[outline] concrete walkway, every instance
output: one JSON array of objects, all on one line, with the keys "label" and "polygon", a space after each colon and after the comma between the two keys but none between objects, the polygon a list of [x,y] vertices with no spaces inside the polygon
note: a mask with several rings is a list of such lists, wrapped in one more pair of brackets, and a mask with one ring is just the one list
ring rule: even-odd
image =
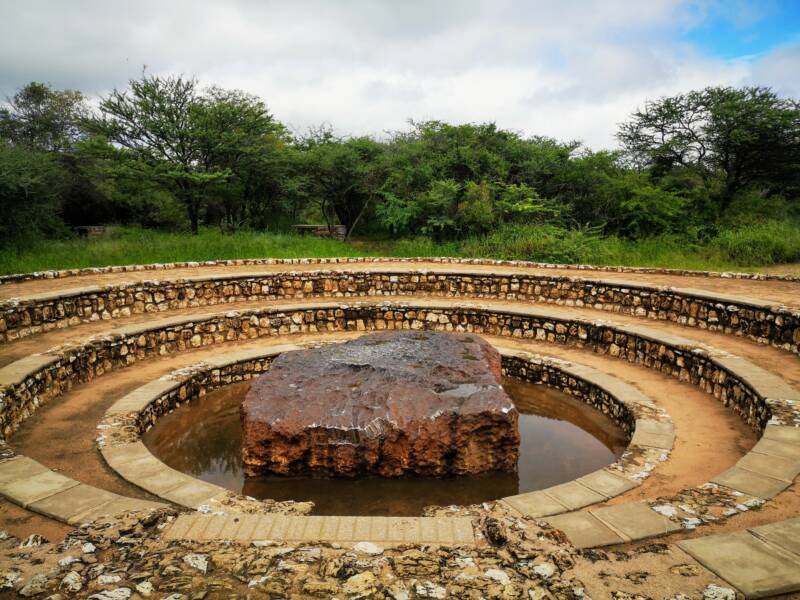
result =
[{"label": "concrete walkway", "polygon": [[422,544],[430,543],[451,545],[476,544],[476,539],[470,518],[442,517],[295,516],[274,514],[247,514],[209,515],[194,513],[181,515],[164,533],[165,539],[194,541],[227,540],[244,543],[249,543],[255,540],[266,540],[292,542],[317,542],[321,541],[351,543],[365,541],[383,545],[407,543]]},{"label": "concrete walkway", "polygon": [[734,586],[748,598],[762,598],[800,590],[800,517],[733,533],[707,536],[679,542],[678,546],[690,554],[704,566]]},{"label": "concrete walkway", "polygon": [[20,506],[72,525],[79,525],[86,522],[90,522],[102,516],[113,516],[126,511],[161,508],[167,505],[139,499],[126,497],[82,483],[50,470],[36,461],[24,456],[17,456],[0,462],[0,495]]}]

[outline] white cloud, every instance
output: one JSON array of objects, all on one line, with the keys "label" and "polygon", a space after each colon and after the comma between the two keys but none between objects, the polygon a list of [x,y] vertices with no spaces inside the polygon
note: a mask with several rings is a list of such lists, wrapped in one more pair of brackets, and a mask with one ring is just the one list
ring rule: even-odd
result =
[{"label": "white cloud", "polygon": [[326,121],[343,133],[374,134],[403,127],[408,118],[462,121],[496,121],[501,127],[567,139],[580,138],[595,148],[613,146],[615,126],[646,99],[712,84],[760,83],[797,95],[800,47],[787,47],[754,59],[727,62],[698,54],[695,49],[675,41],[680,33],[700,21],[709,7],[703,3],[665,0],[531,2],[526,0],[410,1],[341,0],[336,2],[187,1],[83,2],[0,0],[0,95],[35,79],[97,95],[124,84],[146,64],[151,72],[195,74],[204,82],[245,89],[264,98],[278,118],[299,129]]}]

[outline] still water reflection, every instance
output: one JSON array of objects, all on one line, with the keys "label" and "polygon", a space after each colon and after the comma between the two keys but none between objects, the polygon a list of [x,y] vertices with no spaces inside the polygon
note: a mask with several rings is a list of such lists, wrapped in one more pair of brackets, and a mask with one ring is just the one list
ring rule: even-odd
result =
[{"label": "still water reflection", "polygon": [[201,479],[253,497],[280,500],[312,500],[316,506],[313,514],[388,515],[417,515],[428,505],[471,504],[543,488],[575,478],[612,463],[623,451],[626,443],[623,433],[610,419],[570,396],[543,386],[506,378],[502,384],[519,410],[521,443],[518,472],[447,478],[412,478],[390,479],[375,477],[356,479],[329,479],[268,477],[248,478],[244,476],[240,455],[241,431],[238,408],[249,386],[249,382],[228,386],[212,392],[199,400],[182,406],[160,419],[155,427],[145,434],[144,442],[156,456],[173,468]]}]

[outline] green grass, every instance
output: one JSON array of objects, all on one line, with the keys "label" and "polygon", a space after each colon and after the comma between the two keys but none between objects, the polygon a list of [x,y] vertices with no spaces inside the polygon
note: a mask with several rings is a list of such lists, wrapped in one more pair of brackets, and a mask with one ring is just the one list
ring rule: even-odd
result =
[{"label": "green grass", "polygon": [[800,261],[800,226],[793,222],[773,221],[726,230],[703,243],[687,236],[669,235],[632,241],[615,237],[602,237],[583,230],[567,230],[548,225],[530,226],[507,226],[489,234],[456,242],[438,243],[426,238],[379,241],[357,241],[349,243],[290,234],[269,234],[245,231],[234,234],[222,234],[216,229],[204,229],[199,236],[134,228],[116,228],[110,236],[96,239],[44,240],[31,249],[20,253],[7,250],[0,251],[0,274],[96,266],[264,257],[282,258],[348,256],[458,256],[604,265],[646,266],[706,270],[754,270],[761,266]]},{"label": "green grass", "polygon": [[603,237],[581,230],[565,230],[549,226],[505,228],[481,238],[467,240],[461,247],[462,254],[473,256],[491,255],[503,258],[603,265],[647,266],[686,269],[711,270],[752,270],[762,266],[800,261],[800,225],[790,222],[766,222],[723,231],[715,237],[702,241],[687,235],[673,234],[635,240],[613,237]]},{"label": "green grass", "polygon": [[216,259],[273,257],[280,258],[355,256],[361,254],[357,248],[339,241],[291,234],[271,234],[252,232],[241,232],[233,234],[221,234],[217,229],[205,229],[197,236],[182,233],[118,227],[107,237],[89,239],[43,240],[31,249],[20,253],[0,249],[0,274],[56,269],[117,265],[210,260]]}]

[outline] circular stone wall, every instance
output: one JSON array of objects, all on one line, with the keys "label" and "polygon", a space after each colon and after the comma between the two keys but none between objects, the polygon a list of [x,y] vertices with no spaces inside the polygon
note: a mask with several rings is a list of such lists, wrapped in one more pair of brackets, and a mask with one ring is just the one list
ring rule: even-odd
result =
[{"label": "circular stone wall", "polygon": [[[405,268],[373,269],[373,274],[310,272],[301,260],[295,273],[199,277],[193,281],[163,281],[39,293],[4,301],[0,330],[6,343],[0,353],[0,394],[3,432],[7,436],[43,403],[58,397],[72,386],[149,359],[256,338],[305,336],[399,328],[467,331],[514,340],[516,345],[551,343],[582,348],[681,380],[721,400],[753,427],[763,440],[732,467],[710,478],[708,483],[637,502],[630,500],[598,506],[654,470],[674,434],[656,419],[626,417],[633,444],[616,465],[566,484],[480,507],[432,513],[429,520],[278,519],[279,512],[300,507],[248,504],[183,475],[170,473],[134,441],[147,423],[193,393],[207,377],[210,387],[259,361],[206,365],[196,379],[152,382],[149,398],[157,403],[112,415],[102,449],[111,464],[171,502],[223,514],[183,514],[175,520],[160,515],[148,543],[158,545],[162,536],[203,553],[203,541],[221,537],[243,541],[271,539],[283,544],[315,540],[445,544],[447,550],[436,558],[449,569],[491,556],[503,574],[479,570],[476,589],[484,590],[503,578],[503,593],[535,597],[579,587],[567,565],[585,560],[571,548],[618,544],[676,532],[696,538],[680,541],[650,563],[658,592],[710,595],[721,585],[733,585],[742,593],[761,596],[797,588],[800,559],[791,522],[768,519],[782,506],[791,508],[791,494],[782,494],[798,474],[797,449],[800,445],[796,358],[728,336],[735,335],[798,353],[798,310],[776,305],[787,297],[751,286],[752,297],[730,297],[720,284],[713,289],[699,276],[687,288],[663,279],[627,284],[595,274],[590,280],[521,272],[478,272],[450,264],[459,274]],[[0,493],[19,505],[73,524],[122,510],[159,508],[142,500],[119,497],[64,476],[5,447],[0,464]],[[398,577],[429,578],[436,593],[462,594],[458,584],[437,570],[418,568],[423,557],[387,552],[385,565]],[[528,378],[564,382],[565,389],[582,388],[575,372],[538,364],[523,356],[508,356],[503,368]],[[520,561],[508,565],[492,550],[464,551],[454,560],[452,545],[483,543],[484,538],[506,545]],[[313,566],[281,593],[310,594],[327,575]],[[600,373],[583,393],[600,407],[612,383]],[[749,511],[749,516],[725,526],[739,531],[705,538],[693,528],[723,524],[732,516]],[[313,302],[311,296],[364,297],[364,306]],[[583,572],[587,584],[626,588],[625,577],[599,578]],[[592,308],[627,315],[623,323],[591,317]],[[380,306],[376,296],[415,295],[406,302]],[[627,569],[640,565],[643,546],[625,554]],[[592,558],[619,575],[621,566],[593,551]],[[213,303],[242,302],[240,313],[212,308]],[[165,318],[135,316],[140,311],[177,311]],[[547,309],[541,302],[580,307],[578,311]],[[285,296],[303,301],[293,306],[273,302]],[[229,571],[219,562],[213,576],[223,580]],[[122,319],[119,329],[101,322],[105,319]],[[635,321],[640,318],[660,321],[651,328]],[[52,329],[74,326],[74,337]],[[639,582],[625,593],[646,593]],[[691,572],[706,577],[698,588]],[[148,568],[132,554],[136,570]],[[126,400],[128,409],[138,406],[134,397]],[[669,564],[679,553],[685,564]],[[727,352],[712,348],[718,338]],[[744,551],[748,565],[735,563]],[[291,551],[281,562],[294,565]],[[701,334],[705,330],[717,331],[719,338]],[[411,592],[425,597],[427,586]],[[349,595],[337,586],[330,594]],[[764,505],[763,516],[751,514]],[[755,581],[753,568],[764,574]],[[207,306],[203,315],[193,307]]]}]

